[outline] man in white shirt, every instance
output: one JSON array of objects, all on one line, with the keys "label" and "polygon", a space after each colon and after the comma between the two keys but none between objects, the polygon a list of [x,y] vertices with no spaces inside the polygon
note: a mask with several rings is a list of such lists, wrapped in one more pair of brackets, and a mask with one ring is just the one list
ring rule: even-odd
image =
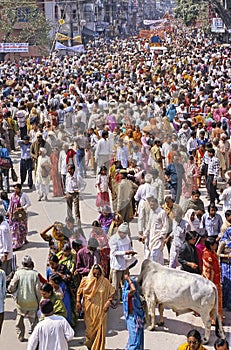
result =
[{"label": "man in white shirt", "polygon": [[62,184],[63,192],[66,193],[66,181],[67,169],[66,158],[67,152],[69,148],[69,145],[66,143],[64,143],[62,147],[62,149],[59,154],[58,169],[58,171],[61,175],[61,180]]},{"label": "man in white shirt", "polygon": [[134,261],[134,255],[137,253],[133,251],[130,238],[128,234],[129,234],[129,227],[126,221],[119,226],[116,234],[111,237],[109,241],[110,253],[110,263],[111,269],[112,285],[116,291],[114,297],[114,305],[116,306],[117,302],[119,299],[119,291],[120,285],[123,275],[129,267]]},{"label": "man in white shirt", "polygon": [[151,185],[153,178],[152,174],[149,174],[149,173],[145,175],[144,179],[145,183],[140,185],[138,188],[134,197],[135,201],[137,201],[139,204],[141,201],[142,200],[146,200],[146,196],[151,193],[156,199],[157,195],[157,191],[155,187]]},{"label": "man in white shirt", "polygon": [[168,156],[169,154],[172,150],[172,138],[169,136],[168,136],[166,141],[162,144],[162,149],[164,158],[163,161],[163,167],[166,168],[169,164]]},{"label": "man in white shirt", "polygon": [[165,241],[168,230],[169,224],[167,215],[163,209],[159,207],[157,199],[153,197],[148,198],[150,209],[149,220],[148,224],[147,229],[143,238],[144,243],[147,238],[149,242],[150,258],[151,260],[164,265],[164,261],[163,252]]},{"label": "man in white shirt", "polygon": [[80,103],[78,105],[78,111],[75,118],[75,122],[78,123],[80,122],[84,124],[85,128],[86,126],[87,119],[86,114],[83,109],[83,105],[84,104]]},{"label": "man in white shirt", "polygon": [[75,172],[75,166],[73,165],[69,165],[67,169],[66,184],[66,192],[67,212],[67,217],[72,217],[72,209],[74,204],[74,212],[75,218],[77,223],[80,223],[80,218],[79,199],[79,195],[81,191],[85,188],[86,184],[82,177]]},{"label": "man in white shirt", "polygon": [[69,324],[66,319],[62,316],[54,315],[53,306],[52,302],[48,299],[44,299],[40,304],[40,308],[45,317],[44,319],[38,323],[29,339],[28,344],[27,350],[68,350],[68,341],[72,340],[74,336],[74,331]]},{"label": "man in white shirt", "polygon": [[102,132],[102,137],[98,142],[96,145],[95,158],[95,160],[97,164],[97,174],[100,170],[101,166],[105,165],[108,169],[109,168],[109,164],[111,153],[111,144],[108,139],[109,134],[108,131],[104,130]]},{"label": "man in white shirt", "polygon": [[194,150],[195,152],[198,147],[198,145],[196,137],[196,132],[194,131],[192,132],[191,133],[191,137],[189,139],[187,143],[187,151],[188,155],[191,155]]},{"label": "man in white shirt", "polygon": [[9,225],[6,220],[4,222],[4,217],[1,213],[0,216],[0,259],[2,262],[2,269],[6,272],[6,276],[10,274],[12,270],[12,259],[13,255],[12,244],[12,235],[10,231]]}]

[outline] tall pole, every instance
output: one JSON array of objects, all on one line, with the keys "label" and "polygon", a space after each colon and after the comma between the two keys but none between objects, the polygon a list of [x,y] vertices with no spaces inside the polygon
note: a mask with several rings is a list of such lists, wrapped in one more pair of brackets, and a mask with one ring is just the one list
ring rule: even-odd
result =
[{"label": "tall pole", "polygon": [[[57,30],[55,32],[54,40],[53,40],[50,52],[50,56],[51,56],[54,50],[56,41],[56,35],[60,30],[61,26],[65,23],[64,18],[62,18],[60,18],[58,22],[59,24]],[[63,13],[63,17],[65,17],[64,16],[66,12],[67,6],[68,5],[66,2],[65,7]]]},{"label": "tall pole", "polygon": [[81,34],[81,24],[80,11],[79,0],[76,1],[76,7],[77,5],[76,9],[77,7],[77,16],[78,30],[80,36]]}]

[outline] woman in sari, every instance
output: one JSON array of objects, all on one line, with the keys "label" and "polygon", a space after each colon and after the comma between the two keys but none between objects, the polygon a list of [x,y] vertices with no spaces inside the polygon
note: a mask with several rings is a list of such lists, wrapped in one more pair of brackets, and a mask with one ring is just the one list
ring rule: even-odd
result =
[{"label": "woman in sari", "polygon": [[44,283],[40,288],[41,300],[48,299],[52,302],[54,309],[54,314],[60,316],[64,316],[62,317],[67,318],[67,312],[65,306],[63,302],[56,294],[53,289],[52,285],[49,283]]},{"label": "woman in sari", "polygon": [[[66,308],[67,312],[67,319],[70,324],[75,323],[75,318],[72,317],[72,291],[72,289],[74,293],[75,288],[74,288],[72,276],[71,272],[67,269],[66,265],[59,263],[58,256],[54,255],[50,257],[49,262],[49,267],[46,272],[47,279],[48,281],[52,286],[57,295],[60,295],[63,302]],[[74,298],[74,294],[73,292],[73,296]]]},{"label": "woman in sari", "polygon": [[222,285],[223,303],[223,307],[227,309],[229,311],[231,311],[231,228],[228,228],[224,233],[219,243],[219,247],[218,248],[217,253],[220,258],[222,274]]},{"label": "woman in sari", "polygon": [[130,350],[134,349],[139,350],[144,350],[144,311],[141,303],[139,291],[137,283],[135,280],[130,278],[129,275],[125,275],[124,278],[125,279],[123,292],[122,296],[123,302],[124,316],[126,321],[126,325],[129,333],[129,338],[125,350]]},{"label": "woman in sari", "polygon": [[110,250],[108,242],[108,238],[106,234],[104,232],[101,227],[101,225],[96,219],[92,224],[92,230],[90,234],[89,238],[96,238],[99,244],[100,258],[101,265],[103,269],[105,277],[107,277],[108,279],[109,273],[110,251]]},{"label": "woman in sari", "polygon": [[27,242],[28,226],[28,219],[26,210],[31,204],[27,194],[22,191],[22,185],[18,183],[14,187],[14,192],[11,197],[9,207],[7,214],[9,218],[9,223],[12,234],[12,245],[14,250],[22,247]]},{"label": "woman in sari", "polygon": [[75,320],[72,316],[71,296],[71,293],[69,288],[66,282],[64,281],[59,273],[52,273],[49,278],[49,282],[53,288],[53,290],[57,297],[62,300],[63,303],[65,307],[67,314],[66,318],[69,324],[74,326],[73,321]]},{"label": "woman in sari", "polygon": [[[200,144],[199,148],[196,150],[196,154],[195,159],[198,170],[199,169],[201,168],[202,163],[205,152],[205,146],[204,144]],[[200,186],[201,188],[201,177],[206,174],[203,172],[205,171],[201,172],[203,171],[198,171],[197,184],[199,189]],[[203,170],[205,170],[204,168]]]},{"label": "woman in sari", "polygon": [[[203,266],[202,267],[202,276],[210,280],[216,285],[218,293],[218,312],[222,320],[223,319],[222,302],[222,298],[221,277],[221,271],[218,256],[216,252],[218,244],[215,237],[208,237],[206,241],[205,242],[205,248],[202,255]],[[215,320],[212,320],[212,324],[215,324]]]},{"label": "woman in sari", "polygon": [[59,148],[57,147],[56,146],[51,154],[50,158],[52,166],[51,171],[51,177],[53,185],[53,196],[55,197],[59,197],[63,196],[63,192],[61,180],[61,175],[58,171],[59,155]]},{"label": "woman in sari", "polygon": [[183,181],[182,190],[182,194],[186,200],[187,199],[190,198],[193,190],[197,190],[198,189],[197,182],[198,174],[199,172],[197,166],[194,161],[194,157],[193,156],[189,156],[189,160],[188,161],[184,166],[185,172],[185,176],[187,180],[187,181],[185,184]]},{"label": "woman in sari", "polygon": [[88,276],[83,278],[78,289],[77,294],[77,300],[76,307],[78,312],[82,311],[81,310],[81,299],[83,296],[84,312],[84,318],[86,326],[86,345],[88,349],[95,350],[104,350],[105,348],[106,325],[107,317],[107,312],[110,306],[115,291],[109,281],[103,275],[103,271],[100,265],[97,264],[92,267],[90,272]]}]

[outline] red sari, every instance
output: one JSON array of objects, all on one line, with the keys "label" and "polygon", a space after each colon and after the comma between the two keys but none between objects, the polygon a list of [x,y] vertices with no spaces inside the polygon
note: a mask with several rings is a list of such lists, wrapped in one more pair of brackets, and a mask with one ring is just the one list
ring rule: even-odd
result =
[{"label": "red sari", "polygon": [[51,155],[50,158],[52,164],[51,175],[52,180],[53,184],[53,196],[55,197],[59,197],[63,196],[63,191],[61,183],[61,176],[58,170],[59,152],[56,150],[54,150]]},{"label": "red sari", "polygon": [[202,276],[210,280],[216,285],[218,292],[218,311],[221,318],[223,317],[222,304],[222,298],[221,277],[221,272],[219,263],[218,256],[216,253],[211,251],[206,248],[204,248],[202,256],[203,265],[202,270]]}]

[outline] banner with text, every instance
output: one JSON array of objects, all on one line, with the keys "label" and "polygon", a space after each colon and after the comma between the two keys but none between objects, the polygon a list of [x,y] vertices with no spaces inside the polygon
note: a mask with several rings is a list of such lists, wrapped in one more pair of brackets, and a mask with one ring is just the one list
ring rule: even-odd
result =
[{"label": "banner with text", "polygon": [[18,52],[28,52],[29,48],[29,44],[27,43],[0,43],[0,51],[1,53]]},{"label": "banner with text", "polygon": [[70,47],[68,47],[58,42],[56,42],[55,46],[55,50],[64,50],[76,52],[82,53],[86,50],[84,50],[84,45],[78,45]]}]

